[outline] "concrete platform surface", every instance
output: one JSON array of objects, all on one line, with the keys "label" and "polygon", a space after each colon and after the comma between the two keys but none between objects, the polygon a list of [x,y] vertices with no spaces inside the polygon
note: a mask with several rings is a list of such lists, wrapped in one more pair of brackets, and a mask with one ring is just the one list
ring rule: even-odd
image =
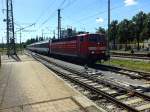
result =
[{"label": "concrete platform surface", "polygon": [[63,80],[56,76],[56,74],[51,71],[43,65],[32,58],[27,56],[28,55],[20,55],[19,57],[20,59],[16,61],[16,60],[10,57],[9,58],[6,56],[2,56],[2,65],[0,69],[0,112],[99,112],[103,111],[103,110],[99,108],[89,100],[76,91],[72,88],[67,85]]}]

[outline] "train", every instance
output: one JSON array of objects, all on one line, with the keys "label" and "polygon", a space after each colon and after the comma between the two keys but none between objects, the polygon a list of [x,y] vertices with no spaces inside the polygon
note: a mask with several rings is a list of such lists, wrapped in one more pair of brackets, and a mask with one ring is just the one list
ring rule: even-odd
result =
[{"label": "train", "polygon": [[34,52],[46,54],[51,55],[55,55],[63,57],[69,57],[72,59],[77,59],[81,60],[85,62],[93,63],[97,61],[98,60],[107,60],[109,59],[109,55],[107,52],[107,42],[105,36],[106,35],[98,34],[82,34],[74,36],[70,37],[57,39],[52,39],[45,41],[43,41],[31,44],[27,46],[27,49],[32,51]]}]

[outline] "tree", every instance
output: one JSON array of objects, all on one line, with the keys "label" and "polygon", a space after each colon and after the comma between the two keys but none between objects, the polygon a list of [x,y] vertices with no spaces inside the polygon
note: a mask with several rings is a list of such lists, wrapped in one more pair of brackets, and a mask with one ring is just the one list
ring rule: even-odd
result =
[{"label": "tree", "polygon": [[[136,40],[138,44],[137,49],[138,47],[138,51],[140,48],[139,43],[144,41],[145,39],[149,39],[150,37],[150,13],[147,14],[141,11],[137,14],[130,20],[125,19],[120,22],[119,22],[116,20],[112,21],[110,25],[110,33],[109,38],[110,36],[110,41],[113,42],[113,48],[115,48],[116,41],[122,44],[126,43],[125,49],[127,49],[127,45],[129,42],[132,43]],[[95,31],[98,33],[103,33],[107,34],[107,30],[104,29],[100,27]]]},{"label": "tree", "polygon": [[147,39],[147,41],[150,37],[150,13],[148,13],[145,20],[144,21],[144,27],[141,33],[141,37],[143,37],[143,39]]},{"label": "tree", "polygon": [[128,26],[128,32],[129,30],[128,34],[129,32],[128,37],[128,41],[133,41],[136,37],[136,26],[132,20],[130,20]]},{"label": "tree", "polygon": [[96,33],[104,34],[105,36],[106,32],[105,29],[101,27],[100,26],[97,30],[96,28]]},{"label": "tree", "polygon": [[139,51],[140,47],[139,44],[141,40],[144,40],[140,37],[142,37],[141,34],[143,30],[144,26],[144,22],[146,18],[146,14],[145,13],[141,11],[142,12],[140,12],[133,17],[132,19],[136,26],[136,37],[138,44],[137,50],[138,49]]},{"label": "tree", "polygon": [[43,37],[39,37],[39,41],[43,41],[45,39]]},{"label": "tree", "polygon": [[125,43],[125,50],[127,50],[127,46],[129,34],[129,25],[130,21],[126,19],[125,19],[119,23],[118,28],[119,41],[122,43]]},{"label": "tree", "polygon": [[110,38],[109,36],[111,42],[112,40],[113,42],[113,48],[116,49],[116,43],[117,37],[118,31],[117,33],[118,29],[118,22],[119,21],[115,20],[111,22],[110,27],[110,36],[109,34]]},{"label": "tree", "polygon": [[26,42],[26,45],[28,45],[36,42],[36,39],[32,38],[30,40],[29,38]]},{"label": "tree", "polygon": [[40,41],[39,40],[38,36],[36,36],[36,42]]}]

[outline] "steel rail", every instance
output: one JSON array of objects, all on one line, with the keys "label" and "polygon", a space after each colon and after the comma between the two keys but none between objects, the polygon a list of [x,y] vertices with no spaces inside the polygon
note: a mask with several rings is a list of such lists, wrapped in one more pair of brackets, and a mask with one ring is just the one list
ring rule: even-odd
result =
[{"label": "steel rail", "polygon": [[150,57],[143,57],[135,56],[131,56],[119,55],[111,55],[112,57],[116,57],[127,58],[136,59],[147,60],[148,61],[149,60],[150,62]]},{"label": "steel rail", "polygon": [[[127,76],[130,76],[132,78],[141,78],[146,80],[150,80],[150,73],[149,72],[137,71],[125,68],[123,68],[114,66],[99,64],[94,64],[96,65],[92,65],[92,67],[98,69],[107,70],[117,73],[123,74]],[[140,75],[138,76],[134,76],[128,73],[121,72],[121,70],[132,72],[138,73]]]}]

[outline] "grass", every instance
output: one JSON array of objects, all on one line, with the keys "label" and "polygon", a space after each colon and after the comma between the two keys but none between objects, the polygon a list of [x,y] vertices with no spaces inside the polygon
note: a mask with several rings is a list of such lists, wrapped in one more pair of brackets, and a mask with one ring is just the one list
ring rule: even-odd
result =
[{"label": "grass", "polygon": [[[7,53],[7,49],[6,48],[4,49],[0,48],[0,54],[6,54]],[[17,48],[16,50],[18,54],[19,53],[22,51],[24,51],[24,49]]]},{"label": "grass", "polygon": [[129,60],[114,59],[112,59],[109,61],[103,62],[103,64],[116,66],[123,67],[134,70],[138,70],[141,71],[139,70],[143,71],[150,72],[150,62],[139,61]]}]

